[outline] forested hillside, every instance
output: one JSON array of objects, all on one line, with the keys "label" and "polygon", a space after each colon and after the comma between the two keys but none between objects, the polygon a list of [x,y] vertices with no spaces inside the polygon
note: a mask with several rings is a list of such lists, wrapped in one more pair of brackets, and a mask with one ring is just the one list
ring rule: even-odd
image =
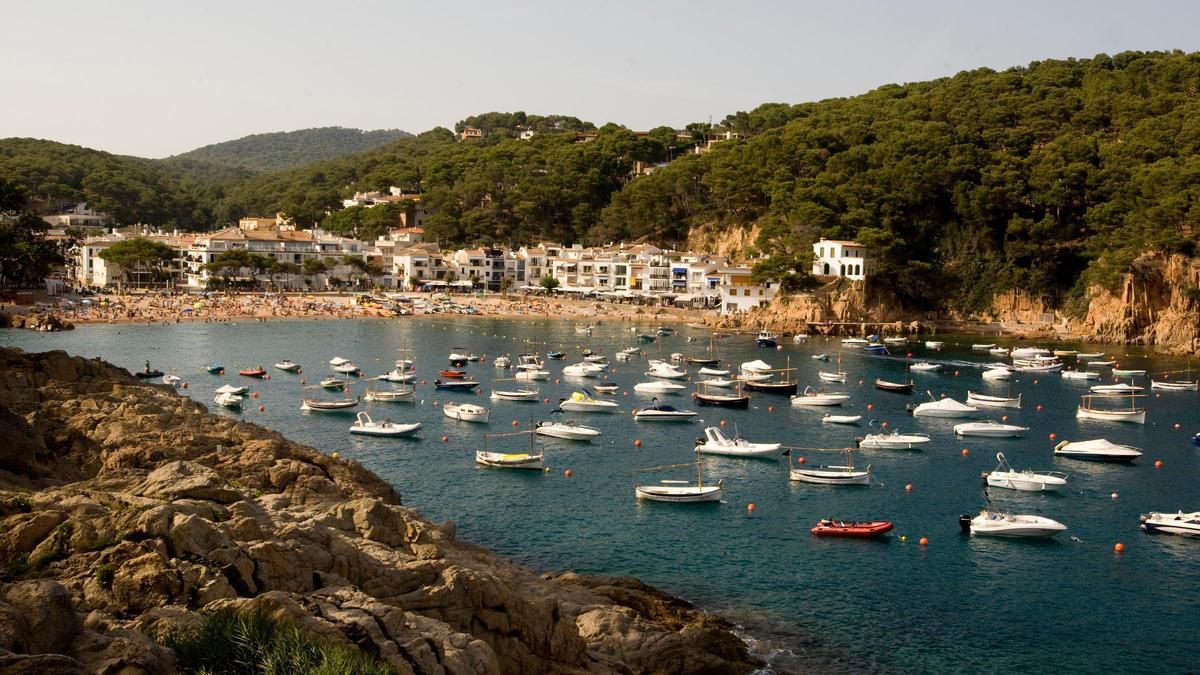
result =
[{"label": "forested hillside", "polygon": [[198,160],[205,163],[244,169],[255,172],[278,171],[365,151],[411,135],[399,129],[369,131],[340,127],[324,127],[293,131],[256,134],[229,141],[209,145],[164,159],[165,163],[172,164],[187,160]]}]

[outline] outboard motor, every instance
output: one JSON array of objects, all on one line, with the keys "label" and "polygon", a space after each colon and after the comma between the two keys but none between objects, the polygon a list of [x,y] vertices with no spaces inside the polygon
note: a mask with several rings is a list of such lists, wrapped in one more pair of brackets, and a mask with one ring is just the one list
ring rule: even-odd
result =
[{"label": "outboard motor", "polygon": [[909,403],[911,404],[907,404],[905,408],[907,413],[911,416],[914,412],[917,405]]},{"label": "outboard motor", "polygon": [[959,521],[961,529],[964,534],[969,534],[971,525],[972,518],[967,515],[960,515]]}]

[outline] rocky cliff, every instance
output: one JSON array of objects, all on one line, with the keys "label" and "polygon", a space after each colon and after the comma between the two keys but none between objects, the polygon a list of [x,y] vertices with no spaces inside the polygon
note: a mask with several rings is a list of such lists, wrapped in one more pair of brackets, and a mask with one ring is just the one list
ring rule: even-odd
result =
[{"label": "rocky cliff", "polygon": [[869,292],[864,283],[843,279],[830,282],[811,292],[778,295],[767,305],[742,314],[714,318],[712,322],[715,327],[743,330],[769,330],[786,333],[857,334],[878,330],[886,324],[888,329],[898,333],[907,332],[920,332],[922,325],[901,309],[898,300],[877,290]]},{"label": "rocky cliff", "polygon": [[453,523],[427,523],[389,485],[353,461],[337,460],[256,425],[220,417],[164,386],[144,384],[112,365],[53,352],[37,355],[0,349],[0,556],[0,672],[172,673],[184,665],[151,638],[170,628],[195,624],[204,612],[226,608],[254,610],[373,654],[401,673],[746,673],[758,666],[725,622],[632,579],[539,575],[456,538]]},{"label": "rocky cliff", "polygon": [[1113,291],[1098,287],[1090,289],[1087,315],[1078,331],[1097,341],[1152,345],[1166,351],[1183,354],[1200,354],[1200,259],[1181,255],[1146,254],[1136,259],[1117,290]]}]

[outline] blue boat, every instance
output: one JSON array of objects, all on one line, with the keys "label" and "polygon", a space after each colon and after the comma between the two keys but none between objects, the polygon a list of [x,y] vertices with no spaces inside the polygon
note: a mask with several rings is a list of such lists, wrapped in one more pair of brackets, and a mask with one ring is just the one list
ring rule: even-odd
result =
[{"label": "blue boat", "polygon": [[775,348],[778,343],[778,335],[767,331],[761,331],[756,338],[756,345],[761,348]]},{"label": "blue boat", "polygon": [[224,370],[224,366],[220,364],[214,364],[206,366],[206,371],[211,374],[222,374]]},{"label": "blue boat", "polygon": [[464,391],[468,391],[477,388],[481,384],[477,381],[461,380],[444,381],[438,378],[434,383],[437,390]]},{"label": "blue boat", "polygon": [[861,348],[865,351],[871,354],[882,355],[890,355],[885,345],[880,343],[871,343]]}]

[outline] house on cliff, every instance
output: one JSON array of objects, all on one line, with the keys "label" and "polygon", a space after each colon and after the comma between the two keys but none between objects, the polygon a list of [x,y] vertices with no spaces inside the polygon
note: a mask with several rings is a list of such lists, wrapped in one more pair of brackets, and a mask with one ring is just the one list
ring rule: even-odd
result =
[{"label": "house on cliff", "polygon": [[828,240],[823,238],[813,244],[814,260],[812,270],[813,277],[840,277],[863,282],[869,272],[869,261],[866,256],[866,247],[859,243],[851,241]]}]

